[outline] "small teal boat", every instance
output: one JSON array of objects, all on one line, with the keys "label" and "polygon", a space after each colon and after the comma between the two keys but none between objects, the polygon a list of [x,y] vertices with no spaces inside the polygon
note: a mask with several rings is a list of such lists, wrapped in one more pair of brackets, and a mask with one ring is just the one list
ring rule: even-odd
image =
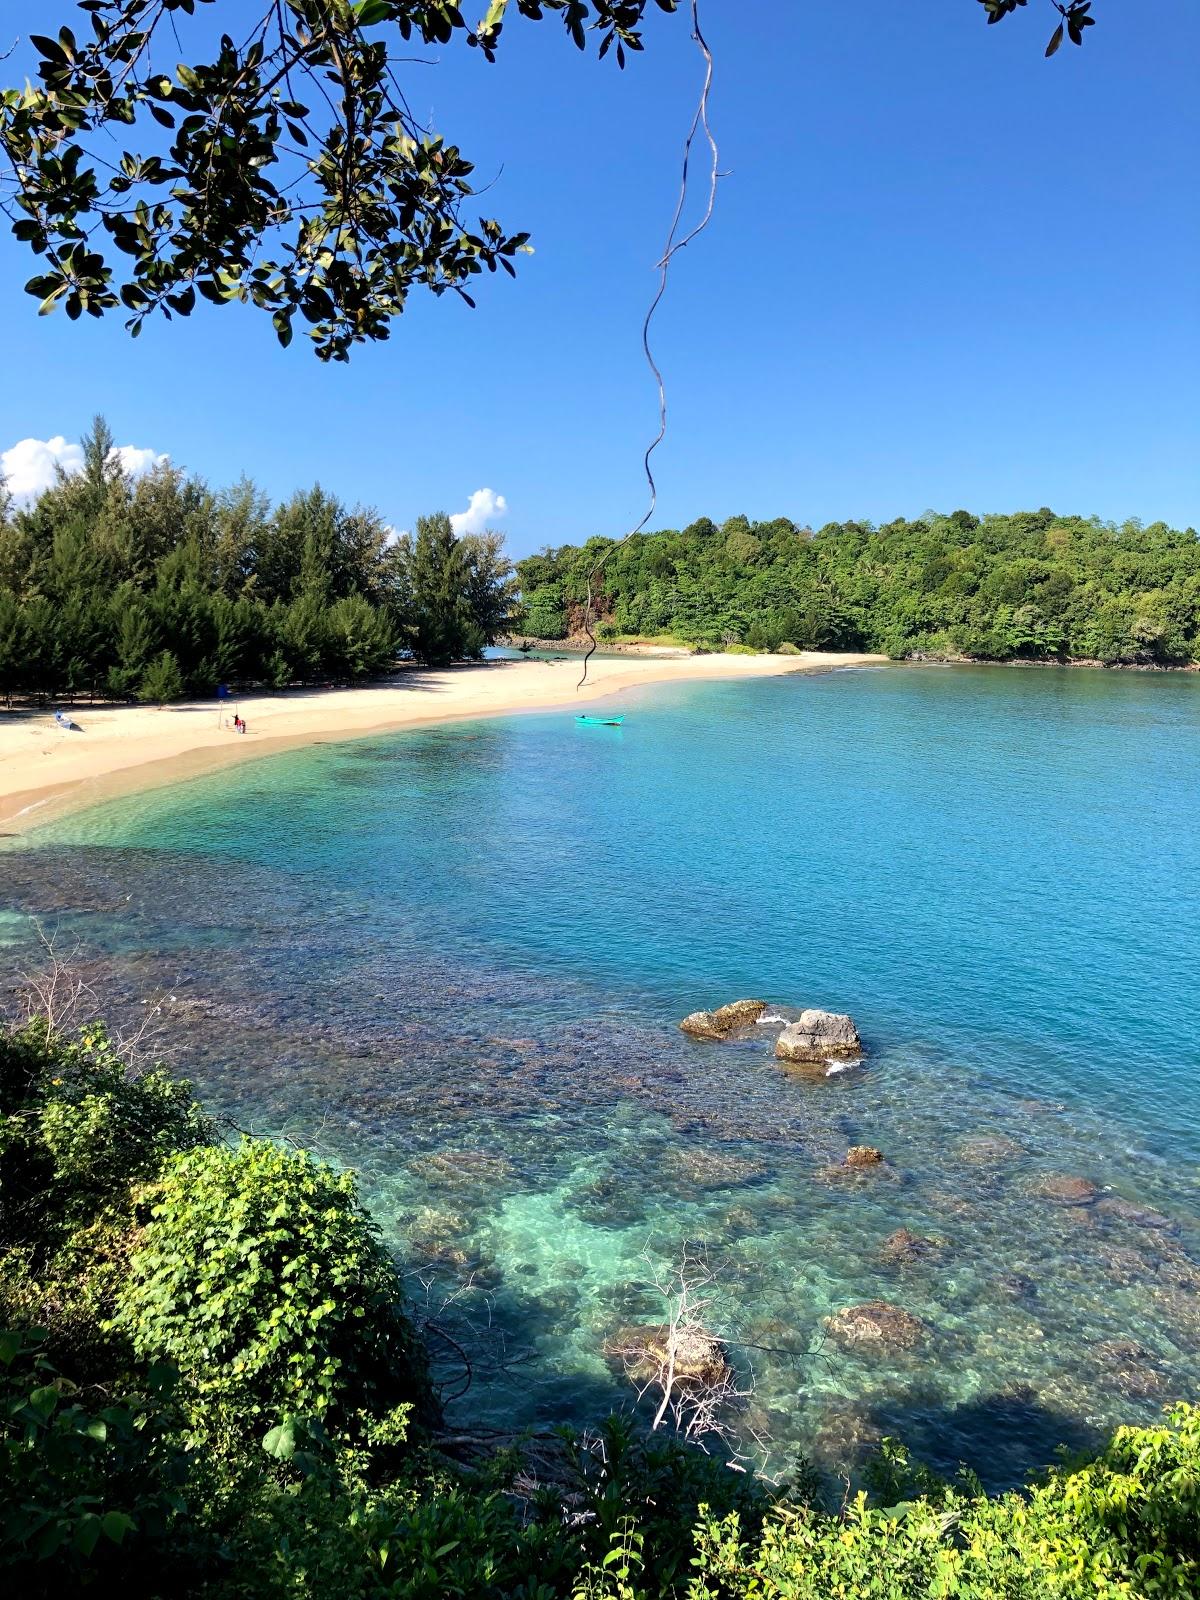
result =
[{"label": "small teal boat", "polygon": [[575,719],[577,724],[588,726],[619,726],[623,724],[624,715],[605,717],[582,715],[577,715]]}]

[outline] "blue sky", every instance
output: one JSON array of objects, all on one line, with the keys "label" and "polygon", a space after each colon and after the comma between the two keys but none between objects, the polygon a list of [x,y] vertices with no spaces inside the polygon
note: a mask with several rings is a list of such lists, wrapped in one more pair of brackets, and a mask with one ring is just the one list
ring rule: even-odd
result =
[{"label": "blue sky", "polygon": [[[659,527],[739,513],[807,522],[1050,505],[1062,511],[1200,524],[1200,213],[1195,176],[1200,160],[1200,16],[1191,0],[1134,7],[1100,0],[1085,47],[1041,56],[1055,16],[1039,3],[989,30],[973,0],[865,0],[859,5],[771,0],[707,0],[703,19],[718,62],[712,115],[726,170],[713,227],[678,259],[654,339],[670,390],[671,432],[658,457]],[[656,422],[656,398],[639,351],[640,325],[669,216],[699,69],[683,16],[651,19],[647,52],[625,69],[579,57],[554,24],[511,24],[495,68],[464,48],[445,50],[438,65],[405,68],[410,101],[476,158],[482,180],[501,175],[481,208],[534,235],[519,281],[483,280],[475,313],[454,302],[414,299],[388,345],[355,353],[348,368],[320,365],[300,338],[285,353],[253,312],[210,308],[129,342],[119,318],[71,325],[60,315],[40,320],[22,288],[32,262],[6,235],[0,241],[5,383],[0,386],[0,451],[25,438],[76,437],[101,409],[123,445],[161,453],[217,483],[248,472],[275,496],[316,479],[343,497],[376,505],[397,527],[438,506],[457,513],[485,485],[507,502],[502,526],[515,553],[628,528],[644,510],[640,454]],[[25,0],[7,13],[9,31],[69,18],[68,0]]]}]

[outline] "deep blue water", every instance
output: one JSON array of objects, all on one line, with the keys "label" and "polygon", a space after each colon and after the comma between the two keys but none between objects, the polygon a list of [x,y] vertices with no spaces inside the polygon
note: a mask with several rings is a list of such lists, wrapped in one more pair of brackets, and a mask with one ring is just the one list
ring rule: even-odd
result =
[{"label": "deep blue water", "polygon": [[[709,1321],[732,1340],[749,1389],[744,1426],[834,1463],[879,1431],[902,1432],[943,1466],[965,1456],[1001,1480],[1114,1422],[1149,1416],[1200,1378],[1200,829],[1200,678],[1182,675],[908,667],[659,689],[622,699],[622,729],[581,729],[563,712],[317,746],[102,807],[37,834],[5,856],[13,907],[54,917],[129,1005],[159,994],[176,1058],[212,1103],[257,1131],[287,1132],[360,1169],[366,1194],[435,1306],[464,1277],[472,1289],[448,1311],[487,1355],[462,1411],[504,1422],[593,1416],[625,1393],[602,1348],[619,1323],[655,1315],[651,1269],[699,1248],[720,1271]],[[769,1033],[741,1044],[691,1044],[674,1025],[689,1010],[744,995],[853,1012],[869,1049],[864,1066],[814,1083],[775,1065]],[[825,1335],[825,1316],[869,1298],[901,1304],[930,1330],[915,1351],[844,1350]],[[937,1242],[928,1258],[901,1268],[880,1255],[899,1225]],[[853,1179],[838,1167],[850,1143],[881,1147],[888,1165]],[[1067,1176],[1096,1186],[1086,1205],[1047,1199],[1046,1179]]]}]

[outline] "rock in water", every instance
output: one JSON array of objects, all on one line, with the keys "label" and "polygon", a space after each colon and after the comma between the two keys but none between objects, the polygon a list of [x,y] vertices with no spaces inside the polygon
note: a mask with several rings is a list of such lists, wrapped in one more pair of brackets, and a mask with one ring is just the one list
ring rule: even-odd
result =
[{"label": "rock in water", "polygon": [[872,1301],[844,1309],[826,1319],[826,1325],[831,1336],[843,1345],[881,1349],[908,1350],[923,1342],[930,1330],[922,1320],[899,1306],[885,1301]]},{"label": "rock in water", "polygon": [[752,1026],[766,1010],[766,1002],[755,1000],[739,1000],[727,1004],[713,1011],[699,1011],[691,1014],[680,1023],[681,1030],[692,1037],[718,1040],[741,1028]]},{"label": "rock in water", "polygon": [[845,1164],[850,1167],[867,1167],[881,1164],[884,1160],[883,1153],[875,1147],[865,1146],[853,1146],[848,1149],[845,1159]]},{"label": "rock in water", "polygon": [[902,1226],[889,1235],[880,1249],[880,1257],[884,1264],[906,1266],[927,1258],[939,1255],[943,1247],[943,1241],[918,1235]]},{"label": "rock in water", "polygon": [[[633,1382],[644,1383],[665,1378],[671,1363],[671,1327],[664,1325],[622,1327],[604,1346],[604,1355],[620,1360]],[[685,1386],[718,1386],[726,1380],[730,1372],[721,1341],[705,1330],[682,1328],[674,1332],[674,1381]]]},{"label": "rock in water", "polygon": [[776,1041],[775,1055],[779,1060],[809,1063],[858,1056],[862,1053],[861,1041],[853,1020],[849,1015],[829,1013],[821,1010],[805,1010],[798,1020],[785,1027]]},{"label": "rock in water", "polygon": [[1098,1196],[1097,1186],[1086,1178],[1057,1174],[1046,1174],[1032,1180],[1029,1186],[1029,1193],[1035,1197],[1056,1204],[1069,1207],[1089,1206]]}]

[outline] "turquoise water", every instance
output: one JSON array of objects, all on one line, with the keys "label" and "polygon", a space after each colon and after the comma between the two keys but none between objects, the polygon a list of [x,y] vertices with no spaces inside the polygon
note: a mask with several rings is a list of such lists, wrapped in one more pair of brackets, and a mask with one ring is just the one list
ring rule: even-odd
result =
[{"label": "turquoise water", "polygon": [[[706,1320],[729,1339],[749,1395],[736,1420],[743,1439],[769,1434],[776,1463],[797,1447],[837,1465],[880,1432],[900,1432],[941,1466],[967,1458],[997,1482],[1200,1387],[1200,829],[1200,678],[1182,675],[906,667],[659,689],[621,698],[624,727],[579,729],[563,712],[319,746],[96,809],[6,852],[4,910],[42,914],[83,945],[96,983],[130,1014],[157,998],[169,1046],[210,1103],[254,1131],[286,1132],[359,1169],[367,1196],[434,1310],[465,1281],[470,1287],[438,1316],[476,1354],[476,1380],[454,1412],[502,1425],[588,1419],[630,1395],[602,1348],[619,1324],[656,1315],[653,1270],[700,1249],[718,1274]],[[744,995],[853,1012],[869,1049],[863,1066],[813,1082],[774,1063],[769,1032],[737,1044],[692,1044],[674,1026],[688,1010]],[[905,1307],[928,1328],[916,1350],[843,1349],[825,1330],[828,1314],[876,1298]],[[880,1252],[900,1225],[934,1243],[918,1261],[897,1265]],[[878,1145],[887,1164],[856,1176],[839,1165],[851,1144]],[[1087,1204],[1064,1204],[1053,1181],[1088,1179]]]}]

